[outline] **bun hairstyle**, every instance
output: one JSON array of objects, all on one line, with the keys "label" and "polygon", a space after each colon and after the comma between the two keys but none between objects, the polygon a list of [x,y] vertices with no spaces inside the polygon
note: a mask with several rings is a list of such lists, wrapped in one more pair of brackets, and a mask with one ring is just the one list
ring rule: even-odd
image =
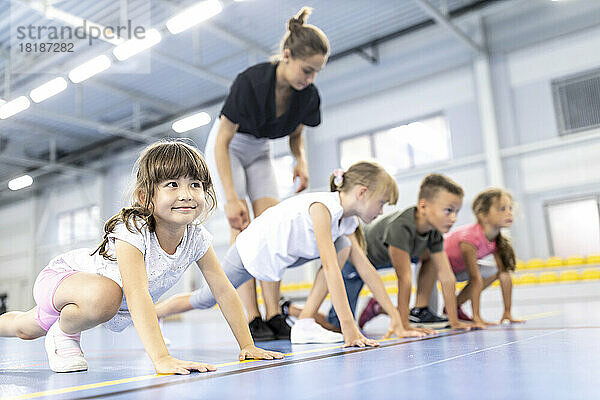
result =
[{"label": "bun hairstyle", "polygon": [[[317,54],[327,56],[329,55],[330,47],[327,36],[317,26],[306,24],[308,17],[312,13],[312,8],[308,7],[303,7],[296,16],[289,19],[287,25],[287,31],[281,42],[281,54],[283,54],[284,50],[288,49],[292,57],[296,58],[305,59]],[[276,58],[280,59],[281,55]]]},{"label": "bun hairstyle", "polygon": [[[509,192],[499,188],[490,188],[479,193],[473,201],[472,206],[473,212],[479,221],[480,216],[488,214],[492,206],[502,198],[502,196],[506,196],[512,200],[512,197]],[[513,271],[516,267],[516,256],[510,240],[499,233],[496,239],[496,248],[502,262],[505,271]]]}]

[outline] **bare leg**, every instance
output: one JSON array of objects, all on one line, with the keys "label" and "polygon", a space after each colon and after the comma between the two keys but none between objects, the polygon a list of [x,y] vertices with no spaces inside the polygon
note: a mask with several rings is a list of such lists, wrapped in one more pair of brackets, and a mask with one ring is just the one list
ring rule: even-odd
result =
[{"label": "bare leg", "polygon": [[164,301],[159,302],[155,307],[158,318],[162,318],[166,317],[170,315],[176,314],[188,311],[193,309],[190,303],[191,293],[184,293],[182,294],[174,295]]},{"label": "bare leg", "polygon": [[256,279],[250,279],[250,280],[241,285],[237,289],[238,293],[243,304],[245,308],[248,320],[251,321],[255,318],[261,316],[258,306],[257,298],[256,285]]},{"label": "bare leg", "polygon": [[[326,296],[328,291],[326,280],[321,267],[317,273],[313,286],[307,300],[304,308],[298,317],[299,319],[308,318],[313,318],[317,321],[318,310]],[[339,266],[343,266],[348,258],[350,254],[351,247],[350,246],[343,249],[337,253],[338,263]],[[324,315],[322,319],[325,319]]]},{"label": "bare leg", "polygon": [[265,304],[266,312],[266,321],[278,314],[281,314],[279,303],[281,295],[280,288],[280,281],[268,282],[270,281],[260,281],[262,289],[262,293]]},{"label": "bare leg", "polygon": [[74,334],[91,328],[109,320],[116,314],[121,304],[123,293],[121,288],[111,279],[91,273],[81,272],[70,276],[63,281],[56,290],[54,298],[54,305],[57,310],[61,310],[59,323],[62,331],[69,334]]},{"label": "bare leg", "polygon": [[[259,281],[262,289],[262,294],[266,310],[266,320],[268,320],[274,316],[281,313],[279,303],[281,295],[280,290],[280,281],[273,282]],[[261,215],[267,209],[279,203],[277,199],[268,197],[257,199],[252,202],[253,211],[255,218]],[[256,291],[253,292],[255,297],[254,301],[256,304]]]},{"label": "bare leg", "polygon": [[[470,280],[467,284],[461,291],[457,297],[457,306],[460,306],[465,303],[465,302],[471,298],[471,290],[472,286],[470,284]],[[491,285],[498,278],[497,274],[492,276],[484,279],[483,282],[483,289],[485,289]]]},{"label": "bare leg", "polygon": [[25,340],[30,340],[38,338],[45,335],[46,331],[34,320],[36,309],[34,308],[26,312],[21,312],[15,311],[6,313],[0,316],[0,337],[18,337]]},{"label": "bare leg", "polygon": [[422,308],[428,306],[430,296],[437,277],[437,273],[431,260],[427,254],[426,256],[421,258],[422,263],[417,280],[417,293],[415,305],[416,308]]}]

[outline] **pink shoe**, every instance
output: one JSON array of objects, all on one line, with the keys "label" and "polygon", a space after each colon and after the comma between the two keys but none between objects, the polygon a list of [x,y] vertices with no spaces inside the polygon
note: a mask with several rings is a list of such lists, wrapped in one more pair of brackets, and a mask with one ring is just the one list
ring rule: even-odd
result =
[{"label": "pink shoe", "polygon": [[362,312],[359,318],[359,327],[362,329],[365,324],[376,316],[382,313],[381,307],[377,301],[373,298],[370,298],[369,302],[365,308]]},{"label": "pink shoe", "polygon": [[465,321],[469,321],[469,322],[473,321],[472,317],[465,313],[459,305],[457,308],[458,319]]},{"label": "pink shoe", "polygon": [[[465,313],[459,305],[457,308],[457,315],[459,320],[461,320],[471,322],[473,321],[472,317]],[[445,315],[446,314],[446,309],[445,306],[443,311]]]}]

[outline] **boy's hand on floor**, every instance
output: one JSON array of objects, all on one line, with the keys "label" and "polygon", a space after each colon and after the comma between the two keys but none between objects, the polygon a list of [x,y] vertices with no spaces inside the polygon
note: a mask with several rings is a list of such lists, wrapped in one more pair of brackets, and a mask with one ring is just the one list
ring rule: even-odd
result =
[{"label": "boy's hand on floor", "polygon": [[239,357],[240,361],[247,359],[253,359],[257,360],[261,359],[265,360],[280,359],[284,358],[284,354],[279,352],[265,350],[257,347],[253,345],[244,348],[240,350]]}]

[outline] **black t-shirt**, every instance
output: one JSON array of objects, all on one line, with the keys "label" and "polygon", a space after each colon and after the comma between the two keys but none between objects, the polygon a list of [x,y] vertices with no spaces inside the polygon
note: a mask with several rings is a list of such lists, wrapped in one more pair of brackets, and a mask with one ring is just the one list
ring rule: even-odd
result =
[{"label": "black t-shirt", "polygon": [[290,135],[300,123],[309,126],[317,126],[321,123],[320,110],[320,98],[317,88],[312,84],[300,91],[293,89],[287,110],[280,117],[276,118],[275,96],[276,68],[277,64],[267,63],[258,64],[247,69],[238,75],[232,85],[228,96],[221,111],[221,115],[225,115],[230,121],[239,125],[238,132],[250,134],[258,138],[268,138],[273,139]]}]

